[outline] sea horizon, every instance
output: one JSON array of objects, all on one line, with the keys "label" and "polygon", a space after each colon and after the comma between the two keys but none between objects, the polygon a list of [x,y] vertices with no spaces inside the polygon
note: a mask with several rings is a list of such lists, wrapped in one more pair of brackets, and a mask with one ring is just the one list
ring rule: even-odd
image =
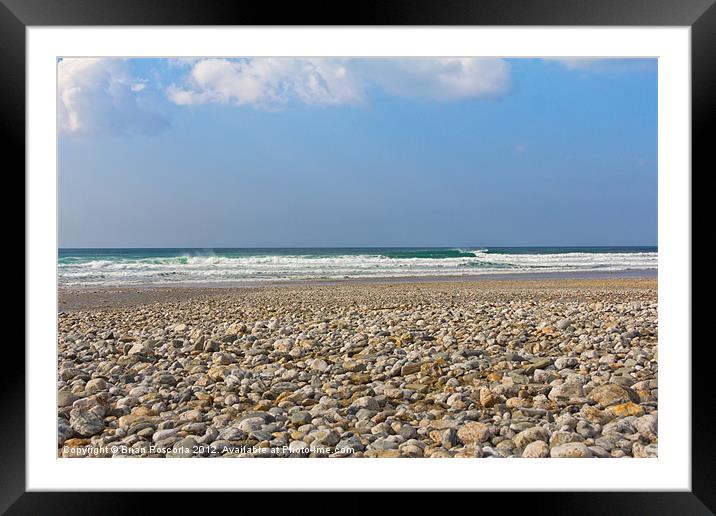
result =
[{"label": "sea horizon", "polygon": [[58,251],[134,249],[138,250],[151,249],[162,249],[166,250],[183,249],[195,249],[199,250],[206,249],[326,249],[481,249],[485,248],[504,249],[555,249],[559,248],[578,249],[658,249],[658,245],[578,245],[566,244],[564,245],[332,245],[328,246],[322,245],[278,246],[273,245],[253,246],[216,245],[210,246],[64,246],[57,247]]}]

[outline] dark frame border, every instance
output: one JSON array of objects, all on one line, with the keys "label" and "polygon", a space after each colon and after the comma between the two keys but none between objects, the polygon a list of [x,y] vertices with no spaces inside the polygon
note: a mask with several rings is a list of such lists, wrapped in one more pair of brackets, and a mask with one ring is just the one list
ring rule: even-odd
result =
[{"label": "dark frame border", "polygon": [[[17,170],[25,168],[25,30],[27,26],[98,25],[451,25],[690,26],[692,32],[692,167],[707,173],[707,163],[713,162],[711,136],[716,123],[716,7],[713,0],[483,0],[444,0],[437,2],[422,0],[394,0],[358,5],[349,13],[348,6],[339,2],[285,3],[278,8],[268,4],[205,0],[201,3],[178,0],[0,0],[0,61],[3,73],[0,83],[0,137],[15,160]],[[705,383],[712,373],[708,352],[709,340],[693,343],[692,354],[705,359],[692,361],[692,492],[509,494],[509,508],[527,509],[536,514],[559,512],[587,514],[716,514],[716,447],[713,443],[716,420],[711,387]],[[7,363],[14,364],[0,375],[0,385],[6,418],[0,426],[1,442],[5,444],[0,461],[0,510],[13,514],[77,513],[81,514],[118,513],[147,507],[137,495],[96,493],[25,493],[25,358],[23,350],[5,348]],[[187,497],[175,492],[161,502],[172,504],[184,503]],[[342,502],[349,508],[359,507],[357,495],[347,495]],[[214,493],[211,502],[227,497]]]}]

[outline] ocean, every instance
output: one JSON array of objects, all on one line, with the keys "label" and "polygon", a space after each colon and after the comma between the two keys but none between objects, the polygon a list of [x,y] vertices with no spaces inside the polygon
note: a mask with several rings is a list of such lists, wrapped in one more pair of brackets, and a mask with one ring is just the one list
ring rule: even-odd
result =
[{"label": "ocean", "polygon": [[245,283],[265,281],[386,277],[451,276],[524,272],[613,271],[657,270],[658,256],[657,247],[508,247],[426,248],[234,248],[198,249],[194,248],[128,249],[60,249],[58,257],[58,281],[61,286],[88,286],[157,285],[187,283]]}]

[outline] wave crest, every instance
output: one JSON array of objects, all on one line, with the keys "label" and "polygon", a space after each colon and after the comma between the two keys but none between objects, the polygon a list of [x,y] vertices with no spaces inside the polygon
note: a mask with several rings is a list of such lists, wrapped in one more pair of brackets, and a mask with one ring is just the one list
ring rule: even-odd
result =
[{"label": "wave crest", "polygon": [[318,251],[304,254],[272,254],[229,256],[216,254],[163,256],[119,256],[80,260],[75,257],[64,257],[59,260],[58,268],[60,285],[92,285],[157,284],[179,282],[229,282],[251,280],[273,280],[292,279],[462,275],[480,273],[546,271],[552,272],[569,271],[612,271],[642,269],[656,269],[658,265],[658,252],[579,252],[498,254],[485,249],[428,249],[424,250],[386,250],[360,254],[322,254]]}]

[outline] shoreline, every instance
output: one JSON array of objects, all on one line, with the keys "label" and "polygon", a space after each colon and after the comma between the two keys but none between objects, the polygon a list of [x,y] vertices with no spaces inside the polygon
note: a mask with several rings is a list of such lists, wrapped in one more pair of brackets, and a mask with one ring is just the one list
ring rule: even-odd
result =
[{"label": "shoreline", "polygon": [[185,282],[163,283],[144,283],[120,285],[59,285],[60,289],[90,290],[108,288],[235,288],[290,285],[335,284],[373,284],[396,283],[451,282],[469,282],[499,280],[526,279],[586,279],[609,278],[656,278],[658,274],[657,269],[633,269],[629,270],[599,271],[555,271],[541,272],[537,271],[495,272],[486,272],[475,274],[450,275],[373,276],[334,278],[319,277],[309,278],[265,279],[239,280],[220,282]]},{"label": "shoreline", "polygon": [[422,276],[300,280],[211,283],[151,284],[116,286],[58,286],[58,312],[126,307],[222,296],[240,292],[269,289],[296,288],[347,287],[445,285],[456,284],[482,289],[492,286],[500,288],[551,287],[605,287],[622,282],[632,283],[643,281],[657,285],[657,270],[634,270],[626,271],[560,272],[491,274],[456,276]]}]

